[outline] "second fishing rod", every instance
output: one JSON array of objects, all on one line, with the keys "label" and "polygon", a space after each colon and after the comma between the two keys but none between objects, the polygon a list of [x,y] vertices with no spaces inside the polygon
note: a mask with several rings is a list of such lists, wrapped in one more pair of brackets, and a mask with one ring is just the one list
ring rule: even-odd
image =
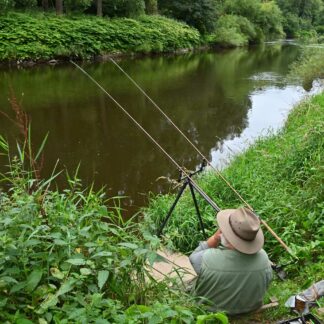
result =
[{"label": "second fishing rod", "polygon": [[[173,159],[163,147],[159,144],[157,140],[152,137],[147,131],[130,113],[106,90],[89,74],[81,67],[73,61],[69,61],[80,70],[84,74],[104,92],[117,106],[119,108],[126,114],[128,118],[132,120],[135,125],[143,131],[150,139],[168,158],[177,168],[185,177],[188,182],[192,186],[189,188],[194,188],[213,209],[218,212],[220,209],[218,205],[212,200],[196,182],[192,179],[190,174]],[[160,112],[177,130],[188,142],[198,153],[203,159],[203,161],[209,165],[218,175],[233,191],[239,198],[249,209],[255,213],[253,209],[243,198],[228,181],[211,163],[200,151],[163,111],[132,78],[121,68],[119,64],[115,62],[112,58],[110,58],[111,62],[117,66],[127,77],[150,101]],[[288,247],[266,222],[260,218],[261,222],[274,237],[285,249],[288,253],[292,253]]]}]

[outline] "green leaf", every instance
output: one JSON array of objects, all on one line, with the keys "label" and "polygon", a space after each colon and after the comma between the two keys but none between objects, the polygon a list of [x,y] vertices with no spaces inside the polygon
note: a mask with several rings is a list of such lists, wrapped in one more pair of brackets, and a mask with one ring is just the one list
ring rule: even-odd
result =
[{"label": "green leaf", "polygon": [[56,296],[60,296],[64,294],[65,294],[70,291],[74,288],[74,284],[75,284],[77,280],[75,279],[68,279],[67,281],[63,283],[59,289],[56,294]]},{"label": "green leaf", "polygon": [[35,269],[28,277],[26,281],[26,287],[27,291],[31,292],[32,291],[36,288],[40,281],[42,277],[42,269]]},{"label": "green leaf", "polygon": [[101,251],[103,252],[99,252],[93,255],[92,258],[100,257],[104,256],[105,257],[112,256],[112,252],[106,251]]},{"label": "green leaf", "polygon": [[19,291],[25,287],[26,286],[26,282],[22,282],[20,283],[19,283],[11,288],[10,292],[11,294]]},{"label": "green leaf", "polygon": [[132,249],[137,249],[138,247],[139,246],[133,243],[123,242],[125,243],[119,243],[118,245]]},{"label": "green leaf", "polygon": [[108,278],[109,274],[110,273],[106,270],[102,270],[98,272],[98,286],[100,290],[101,290],[104,285],[106,282]]},{"label": "green leaf", "polygon": [[73,265],[85,265],[86,261],[84,259],[80,258],[76,258],[74,259],[69,259],[65,262],[72,264]]},{"label": "green leaf", "polygon": [[64,279],[64,273],[62,272],[57,268],[51,268],[50,271],[51,275],[56,278],[61,280]]},{"label": "green leaf", "polygon": [[81,274],[87,276],[91,274],[93,272],[88,268],[81,268],[80,271]]},{"label": "green leaf", "polygon": [[49,294],[45,300],[41,303],[40,308],[40,309],[36,312],[41,314],[43,313],[49,308],[54,306],[58,303],[58,299],[56,295],[52,294]]},{"label": "green leaf", "polygon": [[68,245],[68,243],[61,239],[55,239],[54,242],[55,245],[64,246],[64,245]]},{"label": "green leaf", "polygon": [[41,144],[41,145],[36,155],[35,160],[36,161],[37,161],[39,157],[43,150],[47,140],[49,133],[47,133]]}]

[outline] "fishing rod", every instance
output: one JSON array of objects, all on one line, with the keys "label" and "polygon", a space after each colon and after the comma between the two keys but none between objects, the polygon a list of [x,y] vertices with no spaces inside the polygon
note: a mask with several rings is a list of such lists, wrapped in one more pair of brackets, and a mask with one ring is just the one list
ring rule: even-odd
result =
[{"label": "fishing rod", "polygon": [[273,236],[285,249],[291,255],[291,251],[287,245],[283,241],[263,219],[255,212],[253,208],[240,194],[224,176],[217,168],[212,165],[212,164],[198,148],[186,135],[173,121],[159,106],[145,91],[113,58],[111,58],[110,61],[126,76],[153,105],[169,122],[185,139],[194,149],[207,164],[211,168],[214,170],[214,171],[226,184],[247,207],[254,213],[258,216],[261,222]]},{"label": "fishing rod", "polygon": [[177,168],[179,171],[185,175],[186,179],[193,187],[208,203],[216,212],[220,211],[221,209],[203,190],[191,177],[192,175],[182,168],[171,156],[148,132],[116,99],[107,91],[88,73],[81,67],[76,63],[71,60],[69,61],[76,67],[84,74],[95,84],[121,109],[127,116],[131,120],[135,123],[135,125],[143,131],[149,138],[152,142],[158,146],[158,147],[169,159]]},{"label": "fishing rod", "polygon": [[[203,190],[191,177],[167,152],[147,131],[143,126],[139,124],[135,118],[107,91],[88,73],[74,61],[70,60],[70,62],[92,81],[95,84],[125,113],[129,119],[133,121],[137,127],[143,131],[149,138],[169,159],[177,168],[181,172],[185,175],[186,179],[192,186],[207,202],[216,212],[220,211],[219,207]],[[147,94],[116,62],[111,58],[110,59],[133,83],[150,101],[160,112],[178,131],[198,153],[204,160],[220,177],[235,193],[239,198],[249,209],[255,213],[253,209],[243,198],[228,181],[211,163],[200,151],[163,111]],[[258,214],[261,222],[276,239],[286,250],[287,252],[291,254],[291,252],[287,245],[281,239],[264,220],[261,219]]]}]

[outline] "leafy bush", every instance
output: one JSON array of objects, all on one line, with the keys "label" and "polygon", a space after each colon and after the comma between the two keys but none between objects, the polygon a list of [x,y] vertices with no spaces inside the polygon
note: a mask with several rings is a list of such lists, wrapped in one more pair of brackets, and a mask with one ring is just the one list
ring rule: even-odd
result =
[{"label": "leafy bush", "polygon": [[131,220],[123,222],[117,203],[111,210],[104,203],[104,196],[101,192],[95,193],[91,188],[86,192],[81,186],[78,177],[68,177],[69,187],[62,192],[49,190],[49,186],[57,174],[45,181],[35,178],[35,173],[24,166],[28,164],[27,157],[31,156],[30,144],[26,145],[27,149],[19,148],[17,157],[12,157],[7,142],[0,136],[0,150],[9,156],[9,172],[0,176],[1,183],[6,182],[10,189],[7,193],[0,191],[0,319],[1,323],[138,323],[146,321],[157,323],[173,322],[178,323],[192,323],[197,316],[205,313],[195,305],[193,299],[178,288],[174,290],[168,289],[169,282],[155,282],[147,273],[148,264],[156,258],[156,249],[159,245],[159,240],[143,229],[139,224]]},{"label": "leafy bush", "polygon": [[217,21],[216,28],[215,32],[208,37],[208,42],[213,45],[216,45],[226,47],[233,47],[242,46],[246,45],[250,43],[254,43],[258,41],[258,34],[254,25],[246,18],[241,16],[231,15],[224,15]]},{"label": "leafy bush", "polygon": [[196,28],[203,34],[214,31],[214,29],[217,16],[217,0],[200,0],[196,1],[186,0],[182,0],[176,1],[169,0],[165,1],[160,1],[158,2],[161,13],[168,16],[181,20],[192,26]]},{"label": "leafy bush", "polygon": [[297,33],[300,29],[300,20],[298,16],[294,14],[290,13],[288,13],[288,14],[284,16],[283,23],[283,29],[286,34],[288,38],[296,37]]},{"label": "leafy bush", "polygon": [[93,17],[85,17],[73,19],[48,15],[45,20],[33,15],[12,13],[0,20],[0,60],[65,58],[69,57],[88,58],[98,55],[115,52],[168,52],[183,48],[192,48],[200,44],[200,36],[198,31],[191,28],[184,24],[159,16],[142,16],[138,20],[123,18],[109,20]]},{"label": "leafy bush", "polygon": [[279,37],[283,37],[284,35],[283,28],[282,24],[283,20],[282,12],[274,1],[270,1],[268,2],[263,2],[261,5],[260,14],[257,19],[257,24],[262,30],[267,39],[275,39]]},{"label": "leafy bush", "polygon": [[4,13],[9,9],[13,7],[15,3],[13,0],[0,0],[0,16],[3,12]]},{"label": "leafy bush", "polygon": [[262,2],[259,0],[226,0],[225,2],[224,9],[227,14],[243,16],[258,27],[263,33],[265,38],[270,38],[279,37],[283,36],[282,21],[282,15],[280,10],[276,3],[272,1],[268,2]]},{"label": "leafy bush", "polygon": [[[293,110],[289,117],[285,127],[280,133],[258,141],[244,153],[234,158],[231,164],[222,173],[229,181],[283,239],[299,257],[299,265],[311,264],[318,262],[323,262],[322,247],[324,225],[323,216],[323,203],[324,191],[323,180],[324,114],[324,93],[309,101],[301,104]],[[167,242],[183,252],[190,252],[196,247],[199,241],[203,239],[191,197],[189,192],[180,201],[165,230]],[[212,171],[199,177],[199,185],[223,208],[234,208],[239,207],[241,203],[236,196]],[[163,196],[158,195],[150,200],[150,207],[146,210],[147,216],[159,225],[170,207],[175,195]],[[289,254],[282,252],[282,248],[278,243],[266,230],[265,248],[273,259],[286,262],[290,259]],[[215,231],[215,213],[201,198],[199,201],[204,221],[210,235]]]}]

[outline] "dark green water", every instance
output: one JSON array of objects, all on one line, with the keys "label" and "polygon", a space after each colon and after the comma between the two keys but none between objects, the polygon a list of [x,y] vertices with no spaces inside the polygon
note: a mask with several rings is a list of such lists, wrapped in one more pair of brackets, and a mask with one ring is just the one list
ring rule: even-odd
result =
[{"label": "dark green water", "polygon": [[[0,69],[0,109],[13,117],[8,100],[11,87],[24,109],[31,116],[33,140],[36,147],[48,131],[49,137],[45,152],[45,163],[41,174],[46,178],[59,158],[61,168],[65,167],[72,172],[81,161],[79,176],[87,186],[94,180],[97,188],[104,185],[109,196],[125,195],[124,206],[132,211],[146,203],[148,192],[164,192],[169,189],[164,180],[156,181],[160,176],[176,178],[177,174],[176,168],[118,109],[94,84],[71,65],[41,66],[29,69]],[[120,64],[146,91],[215,165],[221,164],[228,158],[228,154],[243,149],[247,143],[270,127],[275,129],[281,126],[290,108],[305,92],[298,84],[288,84],[285,80],[289,64],[295,60],[300,49],[296,46],[271,44],[249,50],[239,49],[224,52],[191,54],[179,56],[121,60]],[[192,149],[153,108],[149,101],[109,62],[82,66],[114,96],[161,144],[181,165],[194,170],[201,160]],[[0,114],[0,133],[13,141],[18,133],[16,125]],[[65,182],[59,179],[60,186]]]}]

